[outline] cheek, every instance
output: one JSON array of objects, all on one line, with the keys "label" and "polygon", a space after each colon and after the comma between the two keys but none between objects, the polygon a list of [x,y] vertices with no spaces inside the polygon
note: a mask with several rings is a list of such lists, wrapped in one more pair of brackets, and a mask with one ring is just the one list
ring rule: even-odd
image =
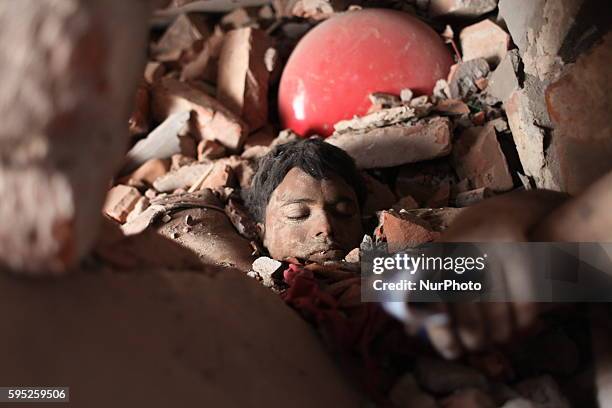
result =
[{"label": "cheek", "polygon": [[291,255],[308,240],[308,228],[303,224],[292,224],[276,220],[273,220],[266,222],[264,238],[264,244],[272,255],[277,254],[284,256]]}]

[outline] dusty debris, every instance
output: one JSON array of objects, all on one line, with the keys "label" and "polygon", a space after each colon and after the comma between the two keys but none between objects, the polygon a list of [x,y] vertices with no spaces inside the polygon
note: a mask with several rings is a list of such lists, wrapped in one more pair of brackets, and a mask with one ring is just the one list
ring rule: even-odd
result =
[{"label": "dusty debris", "polygon": [[180,188],[187,189],[202,179],[207,173],[211,172],[214,166],[213,162],[206,162],[202,163],[196,163],[189,165],[182,166],[157,179],[153,184],[153,187],[160,192],[171,192]]},{"label": "dusty debris", "polygon": [[118,185],[109,190],[104,204],[103,211],[108,216],[121,223],[126,221],[129,214],[134,208],[139,199],[142,197],[138,190],[132,187],[124,185]]},{"label": "dusty debris", "polygon": [[417,217],[427,222],[435,232],[443,232],[451,226],[457,216],[465,210],[461,208],[445,207],[443,208],[421,208],[407,211],[408,213]]},{"label": "dusty debris", "polygon": [[233,151],[241,147],[246,136],[246,125],[234,114],[215,99],[195,86],[170,78],[164,78],[154,85],[152,90],[153,100],[152,108],[154,117],[158,120],[163,120],[168,116],[176,112],[192,111],[192,123],[202,138],[217,141]]},{"label": "dusty debris", "polygon": [[121,173],[126,173],[152,159],[165,159],[170,157],[174,154],[179,153],[181,149],[179,136],[187,129],[187,125],[190,115],[189,111],[175,112],[167,118],[145,138],[137,142],[127,153],[124,166]]},{"label": "dusty debris", "polygon": [[307,19],[321,20],[330,17],[337,11],[344,10],[348,5],[348,1],[338,0],[274,0],[273,4],[278,13],[278,17],[299,17]]},{"label": "dusty debris", "polygon": [[469,107],[462,101],[458,99],[443,99],[438,101],[434,108],[436,112],[440,113],[445,115],[452,116],[466,115],[470,113]]},{"label": "dusty debris", "polygon": [[463,53],[463,60],[467,61],[479,58],[483,58],[492,66],[497,66],[502,59],[506,56],[510,43],[510,35],[491,20],[486,19],[482,21],[469,26],[463,29],[460,33],[460,40]]},{"label": "dusty debris", "polygon": [[121,182],[127,182],[131,180],[136,182],[143,183],[147,186],[153,185],[154,181],[168,172],[170,167],[170,159],[150,159],[143,164],[133,172],[122,179]]},{"label": "dusty debris", "polygon": [[338,122],[334,126],[335,131],[334,135],[354,131],[361,131],[373,129],[391,125],[406,121],[415,117],[416,115],[415,110],[407,106],[399,106],[392,108],[386,109],[368,114],[364,116]]},{"label": "dusty debris", "polygon": [[475,18],[492,11],[497,7],[497,0],[430,0],[429,7],[429,14],[433,17],[440,17],[445,16],[467,18]]},{"label": "dusty debris", "polygon": [[355,248],[349,252],[345,257],[345,262],[354,263],[359,263],[360,261],[360,248]]},{"label": "dusty debris", "polygon": [[146,65],[144,75],[145,82],[151,85],[162,78],[166,72],[166,69],[163,63],[155,61],[149,61]]},{"label": "dusty debris", "polygon": [[405,103],[409,103],[413,97],[414,95],[412,90],[408,88],[407,88],[400,90],[400,98],[401,102]]},{"label": "dusty debris", "polygon": [[[381,110],[400,106],[403,101],[396,95],[391,94],[387,93],[377,92],[369,95],[368,97],[372,105],[369,109],[369,112],[377,112]],[[408,103],[412,97],[412,92],[407,101]],[[404,91],[411,91],[409,89]],[[405,95],[406,98],[409,95]]]},{"label": "dusty debris", "polygon": [[447,160],[440,160],[422,162],[400,166],[395,182],[394,190],[397,196],[401,197],[411,195],[422,207],[439,191],[441,186],[446,183],[454,184],[455,180],[454,172]]},{"label": "dusty debris", "polygon": [[272,275],[279,271],[283,266],[282,262],[276,260],[268,257],[260,257],[255,260],[252,265],[252,270],[258,274],[262,279],[262,284],[267,287],[272,287],[274,284],[274,280]]},{"label": "dusty debris", "polygon": [[447,81],[449,85],[450,97],[456,99],[463,99],[474,93],[478,92],[478,88],[475,81],[481,78],[486,78],[490,71],[489,65],[485,59],[481,58],[477,58],[469,61],[459,63],[452,66]]},{"label": "dusty debris", "polygon": [[325,141],[343,149],[354,158],[358,167],[365,168],[394,167],[403,164],[422,161],[448,155],[451,149],[451,140],[450,123],[447,118],[435,117],[428,120],[421,121],[413,125],[405,125],[401,124],[382,127],[360,132],[347,132],[334,134]]},{"label": "dusty debris", "polygon": [[448,361],[426,357],[421,357],[417,359],[415,373],[418,383],[425,389],[431,392],[443,394],[450,393],[460,389],[469,388],[486,389],[487,385],[487,380],[481,373],[474,369],[460,364]]},{"label": "dusty debris", "polygon": [[178,59],[182,51],[192,46],[193,43],[198,40],[203,40],[207,38],[209,34],[209,29],[206,17],[201,14],[192,13],[190,14],[182,14],[177,17],[157,43],[153,47],[155,55],[159,58],[167,60]]},{"label": "dusty debris", "polygon": [[217,86],[217,95],[220,102],[237,115],[243,118],[252,130],[258,129],[268,122],[268,85],[271,71],[266,67],[265,58],[266,52],[272,45],[271,39],[263,31],[252,28],[243,28],[237,30],[233,30],[226,34],[219,58]]},{"label": "dusty debris", "polygon": [[513,92],[520,89],[519,79],[517,73],[519,68],[520,58],[516,49],[508,52],[496,69],[492,72],[487,89],[487,93],[499,101],[505,102]]},{"label": "dusty debris", "polygon": [[189,192],[192,192],[208,188],[212,190],[220,189],[224,187],[231,187],[235,185],[235,177],[231,166],[230,166],[222,160],[215,162],[211,171],[202,174],[202,178],[195,183],[189,188]]},{"label": "dusty debris", "polygon": [[197,150],[197,158],[199,162],[214,160],[226,156],[227,150],[224,146],[219,143],[215,141],[209,140],[203,140],[198,143]]},{"label": "dusty debris", "polygon": [[417,217],[406,212],[397,213],[394,211],[381,211],[379,218],[379,225],[376,230],[377,237],[384,238],[388,245],[389,252],[396,252],[406,248],[416,247],[418,245],[436,240],[440,235],[432,229],[429,223]]},{"label": "dusty debris", "polygon": [[477,203],[481,201],[494,195],[493,191],[487,187],[482,187],[477,189],[468,191],[462,192],[456,195],[454,202],[455,206],[460,207],[466,207]]},{"label": "dusty debris", "polygon": [[498,142],[494,124],[490,122],[482,127],[476,126],[465,130],[455,143],[452,156],[454,167],[459,177],[469,179],[472,187],[476,189],[486,187],[494,191],[499,192],[510,190],[513,186],[513,182],[506,159]]}]

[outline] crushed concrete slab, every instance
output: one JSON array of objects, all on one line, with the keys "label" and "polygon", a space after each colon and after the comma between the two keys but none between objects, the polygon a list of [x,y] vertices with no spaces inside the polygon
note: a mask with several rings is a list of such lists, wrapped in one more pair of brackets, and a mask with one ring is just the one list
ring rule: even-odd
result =
[{"label": "crushed concrete slab", "polygon": [[464,99],[471,94],[478,92],[478,88],[475,81],[481,78],[486,78],[490,71],[489,65],[484,58],[478,58],[472,60],[456,64],[451,67],[447,81],[449,85],[450,97],[456,99]]},{"label": "crushed concrete slab", "polygon": [[479,58],[483,58],[492,66],[497,66],[506,55],[510,44],[510,35],[495,23],[487,19],[464,28],[460,33],[460,39],[462,50],[463,60],[467,61]]},{"label": "crushed concrete slab", "polygon": [[341,148],[354,158],[359,168],[366,168],[391,167],[403,164],[418,162],[448,155],[451,150],[451,141],[450,122],[447,118],[435,117],[426,121],[421,121],[413,125],[398,125],[382,127],[360,132],[347,132],[334,134],[325,141]]},{"label": "crushed concrete slab", "polygon": [[513,50],[508,52],[501,62],[491,74],[486,91],[489,95],[493,97],[498,101],[505,102],[513,92],[520,89],[520,82],[517,74],[520,62],[520,58],[517,50]]},{"label": "crushed concrete slab", "polygon": [[372,129],[395,124],[409,120],[416,117],[415,110],[407,106],[399,106],[396,107],[375,112],[369,114],[361,117],[356,117],[352,119],[340,121],[334,125],[335,134]]}]

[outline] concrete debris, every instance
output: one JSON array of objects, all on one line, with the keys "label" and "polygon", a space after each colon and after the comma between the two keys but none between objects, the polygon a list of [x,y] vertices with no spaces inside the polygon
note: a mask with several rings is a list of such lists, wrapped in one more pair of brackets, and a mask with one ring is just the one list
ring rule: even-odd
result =
[{"label": "concrete debris", "polygon": [[235,186],[235,177],[233,173],[232,167],[227,164],[222,160],[215,162],[211,171],[203,173],[201,178],[192,185],[191,186],[188,191],[193,192],[200,190],[207,189],[215,190],[225,187],[230,187]]},{"label": "concrete debris", "polygon": [[545,131],[536,124],[536,120],[534,113],[530,107],[528,96],[524,90],[513,92],[504,105],[508,119],[508,121],[522,166],[526,175],[533,178],[537,187],[560,191],[560,186],[553,176],[546,159],[546,154],[544,148]]},{"label": "concrete debris", "polygon": [[483,127],[477,126],[467,129],[463,132],[455,143],[452,156],[454,167],[459,177],[469,179],[472,187],[476,189],[485,187],[497,192],[502,192],[512,189],[513,185],[512,177],[505,157],[498,142],[494,124],[490,122]]},{"label": "concrete debris", "polygon": [[444,207],[446,208],[423,208],[411,210],[407,210],[408,214],[415,216],[427,222],[435,232],[443,232],[451,226],[457,216],[461,214],[464,210],[463,208]]},{"label": "concrete debris", "polygon": [[350,2],[342,0],[274,0],[273,4],[278,13],[278,17],[299,17],[307,19],[321,20],[332,16],[335,12],[344,10],[350,3]]},{"label": "concrete debris", "polygon": [[379,218],[379,224],[376,230],[376,236],[387,241],[389,252],[397,252],[407,248],[412,248],[428,242],[434,241],[439,237],[439,233],[434,231],[429,223],[417,217],[406,212],[397,213],[394,211],[381,211]]},{"label": "concrete debris", "polygon": [[243,118],[250,128],[254,130],[264,126],[268,121],[268,87],[270,72],[266,66],[265,57],[267,50],[271,48],[273,42],[263,31],[252,28],[243,28],[227,32],[221,51],[218,64],[217,95],[219,101],[237,115]]},{"label": "concrete debris", "polygon": [[510,35],[495,23],[490,20],[484,20],[464,28],[460,33],[460,39],[463,55],[463,60],[467,61],[479,58],[483,58],[492,66],[497,66],[506,55],[510,44]]},{"label": "concrete debris", "polygon": [[451,94],[449,85],[446,79],[439,79],[436,83],[433,90],[433,97],[438,100],[449,99]]},{"label": "concrete debris", "polygon": [[424,162],[407,165],[400,167],[395,182],[395,192],[397,196],[402,197],[408,195],[412,196],[422,207],[435,196],[443,184],[449,184],[454,185],[455,181],[455,172],[451,167],[447,160],[436,160],[434,161]]},{"label": "concrete debris", "polygon": [[127,219],[128,215],[134,208],[139,199],[142,197],[137,189],[124,185],[117,185],[109,190],[104,204],[103,211],[106,215],[123,224]]},{"label": "concrete debris", "polygon": [[517,73],[519,68],[520,58],[517,50],[513,50],[508,52],[496,69],[492,73],[487,88],[487,93],[499,101],[504,102],[508,99],[513,92],[520,89],[520,85]]},{"label": "concrete debris", "polygon": [[158,219],[162,217],[166,212],[164,207],[160,205],[150,205],[150,206],[143,211],[143,212],[132,218],[127,222],[120,227],[124,235],[134,235],[139,234],[146,230],[150,226]]},{"label": "concrete debris", "polygon": [[274,139],[270,145],[271,148],[275,147],[282,144],[292,141],[299,140],[300,136],[296,133],[289,129],[286,129],[279,132],[278,136]]},{"label": "concrete debris", "polygon": [[405,103],[409,103],[410,101],[413,97],[413,92],[411,89],[407,88],[406,89],[402,89],[400,92],[400,98],[401,102]]},{"label": "concrete debris", "polygon": [[497,406],[493,400],[485,393],[481,390],[477,389],[464,389],[456,392],[444,399],[441,403],[442,407],[447,408],[496,408]]},{"label": "concrete debris", "polygon": [[128,215],[126,219],[127,224],[128,223],[133,220],[141,214],[149,207],[150,203],[149,199],[146,197],[140,197],[132,210]]},{"label": "concrete debris", "polygon": [[141,165],[151,159],[166,159],[181,151],[179,135],[186,131],[190,115],[189,111],[180,111],[170,115],[156,128],[143,139],[137,142],[127,153],[124,166],[121,173],[126,173]]},{"label": "concrete debris", "polygon": [[355,248],[349,252],[345,257],[345,262],[354,263],[359,263],[360,261],[360,248]]},{"label": "concrete debris", "polygon": [[196,40],[203,40],[207,38],[209,34],[209,29],[206,17],[201,14],[192,13],[190,14],[182,14],[177,17],[154,47],[154,53],[158,56],[163,55],[168,59],[178,59],[181,51],[191,46]]},{"label": "concrete debris", "polygon": [[444,360],[425,357],[421,357],[417,359],[415,373],[419,384],[425,389],[434,393],[445,394],[466,388],[487,389],[487,380],[481,373],[474,369],[460,364]]},{"label": "concrete debris", "polygon": [[166,69],[163,63],[155,61],[149,61],[146,65],[144,73],[144,79],[147,84],[151,85],[162,78],[166,72]]},{"label": "concrete debris", "polygon": [[481,58],[477,58],[469,61],[459,63],[452,66],[447,80],[449,85],[450,97],[454,99],[464,99],[474,93],[478,92],[478,88],[475,81],[481,78],[486,78],[490,71],[489,65],[485,59]]},{"label": "concrete debris", "polygon": [[334,126],[335,131],[334,135],[348,132],[369,130],[399,123],[407,121],[415,117],[415,110],[407,106],[399,106],[392,108],[386,109],[371,113],[364,116],[338,122]]},{"label": "concrete debris", "polygon": [[431,0],[429,4],[429,12],[430,16],[435,17],[449,16],[450,17],[473,18],[481,16],[494,10],[497,6],[497,0]]},{"label": "concrete debris", "polygon": [[516,388],[522,396],[537,404],[538,407],[545,408],[570,408],[570,404],[566,397],[561,392],[560,388],[551,376],[547,375],[526,380],[517,384]]},{"label": "concrete debris", "polygon": [[464,192],[457,194],[454,200],[455,206],[460,207],[466,207],[477,203],[481,201],[494,195],[493,191],[487,187],[482,187],[477,189]]},{"label": "concrete debris", "polygon": [[408,407],[431,408],[437,408],[438,405],[433,397],[422,390],[418,385],[414,375],[410,373],[406,373],[394,384],[389,394],[389,398],[395,407]]},{"label": "concrete debris", "polygon": [[147,186],[152,186],[155,180],[168,172],[170,167],[170,159],[152,159],[147,161],[138,168],[132,173],[124,177],[120,182],[126,181],[124,182],[135,181],[141,183]]},{"label": "concrete debris", "polygon": [[279,271],[283,266],[282,262],[276,260],[268,257],[259,257],[253,262],[252,266],[252,270],[257,273],[263,279],[262,284],[267,287],[272,287],[274,284],[273,274]]},{"label": "concrete debris", "polygon": [[[396,95],[391,94],[387,93],[377,92],[378,93],[373,93],[368,96],[370,101],[372,105],[369,110],[369,112],[377,112],[382,110],[400,106],[403,101]],[[412,97],[410,94],[410,98]]]},{"label": "concrete debris", "polygon": [[219,143],[215,141],[209,140],[203,140],[198,143],[197,150],[197,160],[201,162],[204,161],[208,161],[218,159],[227,155],[227,150],[224,146]]},{"label": "concrete debris", "polygon": [[202,179],[202,177],[213,170],[214,164],[210,162],[206,162],[204,163],[199,163],[183,166],[159,178],[153,183],[153,187],[160,192],[171,192],[180,188],[187,189]]},{"label": "concrete debris", "polygon": [[185,156],[181,154],[176,154],[171,156],[171,162],[170,171],[175,171],[184,166],[191,165],[189,164],[193,164],[197,161],[192,157]]},{"label": "concrete debris", "polygon": [[158,120],[163,120],[174,112],[192,111],[192,121],[195,129],[203,139],[218,141],[229,149],[235,150],[241,147],[246,137],[246,124],[239,118],[215,99],[191,84],[184,83],[172,78],[164,78],[153,86],[153,102],[152,107],[154,117]]},{"label": "concrete debris", "polygon": [[450,123],[447,118],[435,117],[425,121],[421,121],[413,125],[405,125],[401,124],[371,129],[366,131],[337,133],[326,139],[327,142],[343,149],[354,158],[359,168],[369,168],[390,167],[427,160],[448,155],[451,150],[451,140]]},{"label": "concrete debris", "polygon": [[458,99],[442,99],[436,104],[434,110],[438,113],[450,116],[455,116],[466,115],[470,113],[469,107],[462,101]]}]

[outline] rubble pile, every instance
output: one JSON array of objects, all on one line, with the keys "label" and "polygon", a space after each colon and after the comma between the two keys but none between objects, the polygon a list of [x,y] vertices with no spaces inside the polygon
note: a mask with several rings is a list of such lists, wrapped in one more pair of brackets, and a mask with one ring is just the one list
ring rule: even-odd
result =
[{"label": "rubble pile", "polygon": [[[362,212],[375,240],[387,242],[392,252],[436,240],[463,208],[511,190],[543,187],[570,190],[562,173],[555,173],[548,154],[550,131],[542,117],[548,114],[534,104],[534,91],[540,97],[561,74],[563,61],[544,48],[546,59],[540,59],[542,49],[522,35],[508,1],[482,0],[377,1],[277,0],[234,10],[212,10],[207,2],[175,1],[156,15],[168,25],[155,29],[147,63],[129,124],[131,147],[107,197],[103,213],[120,224],[125,235],[139,234],[148,227],[194,251],[203,262],[237,267],[279,293],[297,310],[310,317],[319,306],[300,301],[296,285],[308,284],[309,292],[327,300],[336,320],[359,316],[358,248],[340,265],[323,270],[296,262],[290,266],[263,256],[252,263],[252,256],[264,255],[255,224],[242,204],[239,192],[249,186],[259,159],[275,146],[300,136],[278,127],[274,95],[285,60],[301,36],[323,19],[361,7],[389,7],[416,14],[437,28],[457,57],[447,79],[439,80],[431,96],[417,95],[407,88],[400,95],[370,94],[371,108],[367,115],[338,122],[328,142],[348,151],[362,171],[370,195]],[[395,406],[452,407],[570,407],[562,388],[584,368],[585,358],[578,353],[577,338],[544,326],[536,345],[529,344],[520,350],[492,350],[463,363],[418,357],[384,375],[394,379],[383,392]],[[537,358],[538,353],[559,349],[559,359],[551,366]],[[557,76],[547,76],[552,66],[558,71]],[[300,267],[310,271],[302,277]],[[555,93],[561,99],[566,90]],[[326,334],[334,338],[332,328]]]}]

